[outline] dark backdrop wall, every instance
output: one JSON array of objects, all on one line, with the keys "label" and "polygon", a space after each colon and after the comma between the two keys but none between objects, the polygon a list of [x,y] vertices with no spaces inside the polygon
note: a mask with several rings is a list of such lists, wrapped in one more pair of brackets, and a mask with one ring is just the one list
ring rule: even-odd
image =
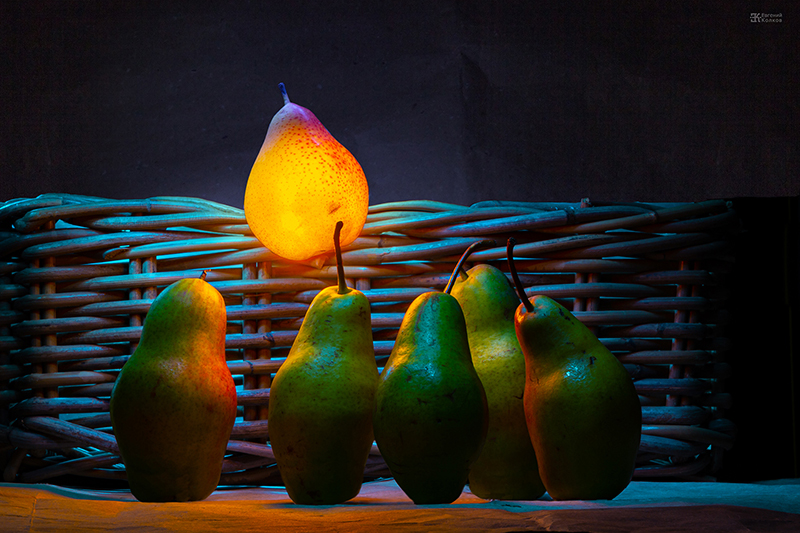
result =
[{"label": "dark backdrop wall", "polygon": [[[428,199],[464,204],[485,200],[561,201],[689,201],[733,197],[745,230],[736,251],[737,267],[729,282],[733,292],[729,324],[734,346],[726,356],[734,371],[726,386],[735,400],[730,415],[739,429],[736,446],[727,454],[722,479],[745,480],[798,476],[796,388],[800,366],[793,352],[792,332],[798,330],[798,194],[798,45],[800,6],[777,0],[662,2],[557,2],[557,7],[521,0],[341,0],[188,1],[0,0],[0,201],[58,191],[123,199],[164,195],[197,196],[241,207],[247,178],[272,116],[283,104],[276,85],[285,82],[293,101],[310,109],[361,162],[369,181],[372,204],[407,199]],[[753,13],[782,14],[781,22],[751,21]]]},{"label": "dark backdrop wall", "polygon": [[[365,0],[104,2],[89,0],[0,1],[3,58],[0,101],[2,183],[0,201],[55,191],[120,198],[172,195],[198,196],[241,207],[247,177],[270,120],[283,103],[276,85],[285,81],[293,101],[312,110],[338,140],[354,153],[368,176],[372,204],[405,199],[430,199],[466,204],[482,200],[577,201],[584,196],[596,201],[679,201],[742,196],[792,196],[800,193],[797,164],[797,102],[789,92],[797,89],[797,10],[785,2],[671,2],[557,3],[558,8],[525,1],[419,0],[374,2]],[[751,22],[751,12],[782,13],[780,23]]]}]

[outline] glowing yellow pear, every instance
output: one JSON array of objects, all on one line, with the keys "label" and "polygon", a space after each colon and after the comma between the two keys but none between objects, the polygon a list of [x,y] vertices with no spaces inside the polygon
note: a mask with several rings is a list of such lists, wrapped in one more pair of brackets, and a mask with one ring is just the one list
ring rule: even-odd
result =
[{"label": "glowing yellow pear", "polygon": [[333,137],[310,110],[290,102],[283,83],[279,84],[285,104],[272,119],[263,144],[250,173],[244,199],[244,210],[249,227],[264,246],[279,256],[290,260],[301,261],[332,251],[331,239],[337,220],[345,222],[340,236],[342,246],[352,243],[359,235],[366,220],[369,202],[368,186],[363,170],[352,154]]}]

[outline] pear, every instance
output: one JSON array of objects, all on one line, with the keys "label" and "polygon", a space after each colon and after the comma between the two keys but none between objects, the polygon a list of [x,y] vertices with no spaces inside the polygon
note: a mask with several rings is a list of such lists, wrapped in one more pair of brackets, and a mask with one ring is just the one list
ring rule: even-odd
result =
[{"label": "pear", "polygon": [[368,185],[362,168],[352,154],[334,138],[311,111],[290,101],[282,82],[280,88],[285,104],[273,117],[248,179],[244,200],[244,210],[247,222],[256,237],[269,250],[286,259],[300,262],[333,250],[330,239],[338,220],[345,224],[340,237],[342,247],[358,238],[366,219],[369,205]]},{"label": "pear", "polygon": [[487,431],[487,408],[485,392],[472,362],[463,312],[457,300],[449,294],[457,271],[463,261],[463,256],[444,292],[430,292],[418,296],[407,309],[390,355],[380,376],[373,420],[376,443],[398,485],[415,504],[449,504],[459,497],[466,484],[470,467],[480,453]]},{"label": "pear", "polygon": [[464,313],[472,361],[485,390],[488,406],[488,432],[482,452],[471,468],[469,476],[469,488],[472,493],[484,499],[517,500],[534,500],[542,496],[545,490],[539,475],[535,452],[528,433],[523,404],[523,396],[525,385],[525,360],[514,328],[514,313],[520,301],[512,285],[504,273],[492,265],[479,263],[456,280],[451,292],[461,306]]},{"label": "pear", "polygon": [[641,405],[629,374],[618,360],[598,339],[592,332],[559,303],[544,295],[535,295],[529,300],[518,277],[513,258],[513,238],[508,241],[508,262],[522,303],[515,311],[514,326],[526,361],[526,381],[524,393],[524,409],[530,437],[536,453],[541,478],[548,493],[555,500],[579,500],[613,499],[626,488],[632,477],[641,436]]},{"label": "pear", "polygon": [[200,278],[179,280],[163,290],[153,302],[146,316],[139,344],[119,373],[111,394],[110,413],[113,429],[126,470],[131,493],[140,501],[156,502],[204,500],[218,486],[224,454],[235,421],[237,400],[235,386],[225,358],[226,308],[221,294],[205,280],[205,271]]},{"label": "pear", "polygon": [[373,442],[372,411],[378,377],[378,371],[374,353],[369,302],[363,293],[346,286],[339,239],[342,223],[335,226],[334,240],[337,259],[338,285],[323,289],[312,301],[288,355],[276,374],[271,388],[268,421],[270,440],[280,473],[290,498],[297,504],[312,505],[331,505],[344,502],[356,496],[360,490],[367,459]]}]

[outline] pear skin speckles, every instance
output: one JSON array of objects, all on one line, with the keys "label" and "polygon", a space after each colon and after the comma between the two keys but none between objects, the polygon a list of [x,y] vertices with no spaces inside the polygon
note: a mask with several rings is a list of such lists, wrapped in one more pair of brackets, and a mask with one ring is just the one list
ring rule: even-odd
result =
[{"label": "pear skin speckles", "polygon": [[289,102],[273,117],[264,141],[250,173],[245,194],[244,209],[248,224],[255,235],[269,250],[286,259],[300,261],[331,251],[329,239],[338,220],[345,222],[341,237],[342,247],[357,239],[366,220],[369,201],[368,184],[362,168],[353,155],[333,137],[310,110]]}]

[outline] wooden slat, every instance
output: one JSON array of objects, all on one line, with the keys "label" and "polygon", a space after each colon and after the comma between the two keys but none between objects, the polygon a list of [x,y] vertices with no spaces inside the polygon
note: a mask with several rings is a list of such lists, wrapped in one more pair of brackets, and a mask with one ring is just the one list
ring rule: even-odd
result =
[{"label": "wooden slat", "polygon": [[122,463],[122,459],[118,454],[110,453],[104,453],[91,456],[62,461],[62,462],[33,471],[24,472],[19,475],[17,481],[24,483],[37,483],[55,477],[79,473],[83,471],[95,468],[111,466],[115,464]]},{"label": "wooden slat", "polygon": [[95,398],[40,398],[34,397],[23,400],[11,407],[10,412],[13,417],[18,418],[29,416],[55,416],[66,413],[86,413],[107,412],[109,408],[109,401]]},{"label": "wooden slat", "polygon": [[30,429],[35,429],[51,436],[58,437],[68,440],[73,440],[81,443],[86,446],[91,446],[110,453],[119,455],[119,450],[116,441],[113,436],[108,434],[52,417],[42,416],[30,416],[23,419],[23,424]]},{"label": "wooden slat", "polygon": [[89,358],[117,356],[121,355],[125,352],[119,347],[77,344],[72,346],[49,346],[27,347],[13,354],[13,360],[20,364],[30,364]]},{"label": "wooden slat", "polygon": [[53,438],[19,428],[0,424],[0,443],[5,443],[12,446],[27,450],[37,450],[58,449],[74,447],[78,445],[78,441],[68,441],[58,438]]},{"label": "wooden slat", "polygon": [[61,219],[66,220],[91,216],[124,213],[175,213],[190,210],[186,204],[176,205],[149,199],[142,200],[118,200],[111,202],[96,202],[38,208],[29,211],[21,218],[15,222],[15,227],[23,232],[29,232],[39,228],[48,222]]},{"label": "wooden slat", "polygon": [[692,426],[656,426],[646,425],[642,427],[642,434],[664,437],[722,447],[723,449],[728,450],[732,448],[735,440],[729,435],[708,429]]},{"label": "wooden slat", "polygon": [[41,295],[25,295],[19,298],[15,299],[13,304],[15,309],[26,311],[46,309],[56,309],[66,307],[82,306],[96,303],[123,300],[124,296],[119,293],[108,293],[85,291],[80,292],[71,292]]},{"label": "wooden slat", "polygon": [[102,234],[92,236],[75,238],[62,241],[46,243],[29,247],[22,253],[22,257],[29,259],[70,254],[75,254],[104,249],[121,245],[135,245],[159,242],[182,240],[192,236],[191,232],[148,232],[142,231],[132,232]]},{"label": "wooden slat", "polygon": [[123,320],[111,318],[79,316],[80,317],[74,317],[30,320],[26,320],[12,326],[12,333],[19,336],[32,336],[53,334],[76,331],[83,331],[118,327],[125,323]]}]

